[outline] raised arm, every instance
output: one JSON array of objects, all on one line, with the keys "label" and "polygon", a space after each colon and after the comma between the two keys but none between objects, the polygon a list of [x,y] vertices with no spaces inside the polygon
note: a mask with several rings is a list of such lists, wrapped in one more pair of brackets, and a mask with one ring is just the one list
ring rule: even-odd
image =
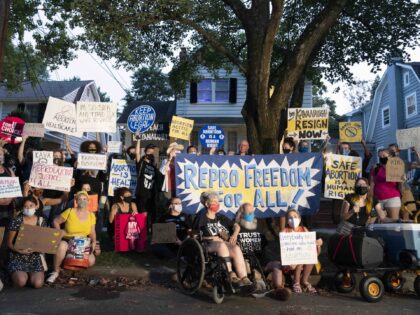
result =
[{"label": "raised arm", "polygon": [[26,141],[28,138],[27,134],[22,136],[22,141],[19,146],[18,151],[18,159],[20,164],[22,165],[24,162],[24,149]]}]

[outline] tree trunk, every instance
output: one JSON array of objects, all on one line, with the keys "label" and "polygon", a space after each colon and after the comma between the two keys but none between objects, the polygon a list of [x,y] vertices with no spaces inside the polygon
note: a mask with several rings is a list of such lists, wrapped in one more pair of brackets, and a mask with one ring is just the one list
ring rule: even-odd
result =
[{"label": "tree trunk", "polygon": [[6,44],[8,36],[8,25],[10,12],[11,0],[1,0],[0,3],[0,82],[2,82],[4,78],[3,68],[5,51]]}]

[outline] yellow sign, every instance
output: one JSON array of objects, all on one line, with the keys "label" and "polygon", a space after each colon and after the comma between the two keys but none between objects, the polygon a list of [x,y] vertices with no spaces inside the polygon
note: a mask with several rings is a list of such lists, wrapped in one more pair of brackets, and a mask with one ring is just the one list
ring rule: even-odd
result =
[{"label": "yellow sign", "polygon": [[194,123],[194,121],[192,120],[176,116],[172,116],[172,121],[170,126],[170,130],[169,137],[186,140],[190,140],[190,135],[192,131]]},{"label": "yellow sign", "polygon": [[339,122],[339,132],[340,140],[343,142],[360,142],[362,139],[362,126],[361,122]]},{"label": "yellow sign", "polygon": [[312,140],[326,139],[328,135],[328,124],[329,108],[288,108],[288,122],[287,127],[288,133],[287,137],[291,137],[294,139],[305,140],[303,139]]}]

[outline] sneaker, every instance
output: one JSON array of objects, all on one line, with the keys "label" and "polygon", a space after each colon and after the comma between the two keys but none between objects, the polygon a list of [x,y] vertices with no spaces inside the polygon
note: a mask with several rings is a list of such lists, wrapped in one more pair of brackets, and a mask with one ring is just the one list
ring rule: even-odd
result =
[{"label": "sneaker", "polygon": [[52,272],[49,276],[46,281],[47,283],[52,284],[55,282],[59,275],[59,273],[57,272]]}]

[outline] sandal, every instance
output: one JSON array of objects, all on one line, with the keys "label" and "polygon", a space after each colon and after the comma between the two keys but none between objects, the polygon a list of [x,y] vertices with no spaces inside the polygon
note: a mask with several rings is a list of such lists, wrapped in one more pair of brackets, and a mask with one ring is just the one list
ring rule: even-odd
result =
[{"label": "sandal", "polygon": [[296,293],[301,294],[303,292],[300,284],[298,283],[294,283],[292,289],[293,287],[293,292]]},{"label": "sandal", "polygon": [[249,286],[253,284],[249,279],[248,277],[243,277],[245,278],[240,279],[239,283],[241,287],[242,286]]},{"label": "sandal", "polygon": [[236,284],[237,283],[241,280],[239,279],[234,271],[230,271],[232,272],[229,272],[229,277],[231,282]]},{"label": "sandal", "polygon": [[308,283],[303,283],[303,288],[304,286],[305,291],[312,294],[317,293],[317,291],[311,284],[307,282]]}]

